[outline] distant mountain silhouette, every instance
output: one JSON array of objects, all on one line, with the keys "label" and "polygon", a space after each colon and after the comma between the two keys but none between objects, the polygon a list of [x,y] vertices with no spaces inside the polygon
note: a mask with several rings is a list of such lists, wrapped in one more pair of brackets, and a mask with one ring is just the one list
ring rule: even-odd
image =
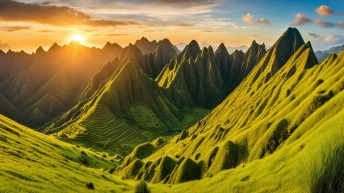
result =
[{"label": "distant mountain silhouette", "polygon": [[344,52],[344,45],[340,45],[340,46],[333,47],[327,50],[317,51],[315,54],[320,62],[324,61],[331,53],[336,53],[334,54],[339,55],[343,50]]},{"label": "distant mountain silhouette", "polygon": [[[55,43],[46,51],[40,46],[34,54],[27,54],[23,52],[13,52],[11,50],[4,54],[0,54],[0,68],[2,69],[0,73],[0,90],[4,98],[15,107],[20,114],[20,121],[33,127],[38,127],[70,108],[78,101],[80,94],[96,71],[105,63],[112,60],[121,55],[122,49],[120,46],[108,45],[101,49],[85,47],[76,42],[71,42],[70,44],[61,46]],[[5,112],[1,112],[10,117],[15,118]]]}]

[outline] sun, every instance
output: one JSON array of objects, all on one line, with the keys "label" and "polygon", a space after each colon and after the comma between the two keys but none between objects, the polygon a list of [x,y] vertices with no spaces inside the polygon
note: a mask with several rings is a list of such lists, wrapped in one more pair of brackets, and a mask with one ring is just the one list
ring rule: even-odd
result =
[{"label": "sun", "polygon": [[85,44],[85,37],[83,35],[79,34],[74,34],[70,36],[68,40],[69,40],[69,42],[75,41],[81,44]]}]

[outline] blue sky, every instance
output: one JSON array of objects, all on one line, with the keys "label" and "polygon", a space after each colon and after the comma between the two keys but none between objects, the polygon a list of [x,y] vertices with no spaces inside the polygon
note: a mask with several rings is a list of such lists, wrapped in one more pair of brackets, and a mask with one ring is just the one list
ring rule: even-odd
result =
[{"label": "blue sky", "polygon": [[100,47],[108,41],[119,43],[123,45],[133,42],[143,36],[149,39],[157,39],[168,38],[174,43],[187,43],[193,39],[205,45],[210,44],[216,47],[219,43],[223,42],[229,46],[237,46],[244,45],[249,46],[253,39],[270,46],[290,26],[295,26],[300,30],[305,40],[310,40],[315,49],[325,49],[335,45],[344,44],[344,0],[329,0],[325,1],[317,0],[124,0],[48,0],[2,0],[0,4],[0,49],[4,48],[32,50],[39,45],[47,47],[54,42],[67,43],[69,37],[74,34],[82,34],[90,45]]}]

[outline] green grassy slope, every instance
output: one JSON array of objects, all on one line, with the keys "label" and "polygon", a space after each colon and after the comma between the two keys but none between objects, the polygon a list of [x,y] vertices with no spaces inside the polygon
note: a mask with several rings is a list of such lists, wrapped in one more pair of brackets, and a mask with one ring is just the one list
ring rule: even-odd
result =
[{"label": "green grassy slope", "polygon": [[[138,49],[133,46],[133,52],[129,51],[128,56],[129,60],[122,63],[113,62],[117,67],[111,68],[112,63],[107,64],[104,68],[113,70],[112,74],[105,74],[104,81],[97,75],[86,91],[82,101],[75,107],[65,114],[58,120],[44,131],[48,133],[57,133],[57,135],[73,142],[98,149],[106,150],[113,153],[127,154],[136,145],[153,139],[159,136],[169,135],[179,128],[184,128],[198,120],[208,112],[207,110],[193,109],[186,111],[178,109],[171,103],[162,89],[158,86],[156,82],[143,72],[140,66],[142,59],[141,54],[134,51]],[[101,70],[98,75],[104,74],[105,71]]]},{"label": "green grassy slope", "polygon": [[[117,165],[117,160],[106,157],[99,153],[96,153],[90,150],[65,143],[58,140],[53,137],[41,134],[23,126],[1,115],[0,117],[0,192],[56,192],[63,190],[66,192],[132,192],[132,187],[111,175],[108,171]],[[90,190],[85,185],[90,182],[94,183],[95,190]]]},{"label": "green grassy slope", "polygon": [[[318,124],[308,133],[304,135],[293,143],[287,145],[268,157],[245,164],[241,164],[235,168],[223,171],[211,178],[208,177],[198,181],[194,181],[175,185],[166,185],[160,184],[150,185],[152,193],[158,192],[175,193],[193,192],[194,193],[209,193],[207,192],[218,193],[228,192],[235,193],[247,193],[251,192],[260,193],[274,193],[278,192],[282,193],[318,193],[322,192],[333,193],[343,192],[344,188],[343,184],[343,179],[344,143],[343,139],[344,135],[344,112],[342,109],[329,119]],[[320,111],[311,116],[315,119],[324,112]],[[335,100],[343,105],[343,94],[341,94],[341,100]],[[324,111],[330,109],[323,108]]]},{"label": "green grassy slope", "polygon": [[[302,156],[308,157],[301,151],[306,147],[310,151],[318,140],[331,144],[320,136],[317,140],[314,136],[319,136],[331,129],[332,125],[320,126],[330,119],[335,117],[337,122],[342,119],[337,113],[343,110],[344,68],[344,52],[339,56],[332,55],[322,63],[318,65],[310,44],[304,44],[301,36],[297,30],[289,28],[256,66],[240,86],[206,117],[191,128],[170,140],[167,144],[142,158],[133,162],[125,162],[117,173],[128,178],[145,179],[149,181],[156,178],[158,168],[167,166],[161,160],[168,156],[175,160],[172,166],[173,170],[169,170],[159,182],[177,183],[216,175],[220,171],[232,168],[240,173],[231,176],[229,181],[223,182],[230,184],[234,178],[245,178],[245,172],[253,173],[261,170],[265,176],[257,176],[251,184],[246,178],[241,181],[249,188],[246,192],[251,192],[259,185],[271,192],[269,186],[276,186],[276,184],[261,184],[266,183],[265,179],[283,180],[285,173],[279,173],[279,169],[274,172],[268,172],[274,168],[281,168],[285,167],[293,171],[296,167],[287,164],[301,161],[300,157],[294,157],[299,151]],[[242,166],[253,164],[263,163],[258,167],[253,166],[248,169],[243,169],[244,174],[240,174]],[[339,126],[331,136],[341,135],[342,125]],[[285,177],[292,178],[301,174],[294,171]],[[236,189],[234,181],[229,190],[235,190],[239,192],[240,188]],[[184,173],[186,169],[195,175],[191,176]],[[133,164],[141,160],[143,167]],[[127,171],[133,171],[134,167],[136,172],[132,172],[129,176]],[[287,181],[280,184],[288,186]],[[217,186],[210,180],[210,185]],[[328,154],[332,154],[333,150],[329,150]],[[295,187],[295,180],[291,186]],[[282,187],[275,187],[276,191]],[[306,169],[307,173],[313,170]],[[337,143],[344,142],[340,139]],[[328,149],[333,147],[328,144]],[[144,166],[149,167],[145,171]]]}]

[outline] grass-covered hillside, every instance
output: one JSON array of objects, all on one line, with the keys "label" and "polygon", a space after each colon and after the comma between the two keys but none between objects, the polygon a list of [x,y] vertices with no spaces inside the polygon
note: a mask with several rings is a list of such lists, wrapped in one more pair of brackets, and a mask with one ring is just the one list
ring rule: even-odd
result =
[{"label": "grass-covered hillside", "polygon": [[342,193],[344,190],[344,168],[343,164],[344,160],[344,120],[344,111],[341,110],[327,120],[318,124],[310,131],[293,143],[284,145],[280,150],[271,155],[259,160],[240,164],[235,168],[223,171],[212,177],[206,177],[200,180],[193,181],[179,184],[170,184],[172,185],[158,184],[150,185],[151,193],[159,193],[163,192],[170,193],[182,193],[186,192],[199,193],[222,193],[226,192],[235,193],[323,193]]},{"label": "grass-covered hillside", "polygon": [[116,173],[130,179],[142,179],[156,183],[177,183],[204,178],[200,183],[196,182],[175,186],[176,191],[182,192],[188,189],[194,188],[196,192],[269,192],[296,192],[303,190],[307,192],[342,192],[343,175],[341,163],[343,159],[343,118],[344,96],[342,91],[344,87],[344,53],[338,56],[333,54],[319,65],[309,42],[305,43],[297,29],[289,28],[277,41],[241,84],[218,106],[203,119],[166,143],[159,146],[152,144],[142,144],[146,148],[138,147],[130,154]]},{"label": "grass-covered hillside", "polygon": [[54,123],[43,131],[50,134],[54,133],[65,140],[85,146],[107,151],[113,153],[128,154],[133,147],[139,144],[153,139],[160,136],[170,135],[182,128],[187,128],[206,115],[209,110],[195,108],[189,109],[177,108],[169,99],[162,88],[161,89],[155,81],[145,73],[142,66],[143,56],[135,46],[131,46],[131,50],[128,50],[127,56],[121,61],[116,60],[105,65],[101,71],[95,76],[85,91],[84,95],[78,104],[58,119],[53,122]]},{"label": "grass-covered hillside", "polygon": [[62,190],[66,192],[132,192],[132,187],[126,184],[122,181],[116,178],[111,174],[119,161],[117,157],[110,157],[105,153],[100,153],[60,141],[51,136],[47,136],[32,130],[17,123],[1,115],[0,117],[0,192],[9,193],[24,193],[38,193],[59,192]]}]

